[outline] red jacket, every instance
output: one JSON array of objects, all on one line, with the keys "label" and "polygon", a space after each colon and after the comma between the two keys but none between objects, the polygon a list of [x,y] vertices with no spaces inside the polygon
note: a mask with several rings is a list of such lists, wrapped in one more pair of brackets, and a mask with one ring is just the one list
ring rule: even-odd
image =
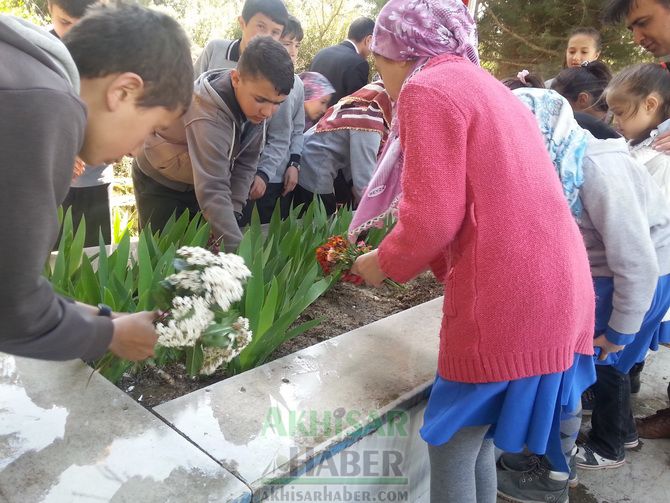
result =
[{"label": "red jacket", "polygon": [[403,192],[397,225],[379,247],[379,261],[384,272],[395,281],[407,281],[430,266],[445,285],[438,371],[447,380],[475,383],[495,382],[563,371],[572,365],[574,353],[593,354],[594,294],[586,250],[533,116],[513,94],[486,72],[460,57],[442,56],[433,60],[402,89],[398,103],[400,138],[404,153]]}]

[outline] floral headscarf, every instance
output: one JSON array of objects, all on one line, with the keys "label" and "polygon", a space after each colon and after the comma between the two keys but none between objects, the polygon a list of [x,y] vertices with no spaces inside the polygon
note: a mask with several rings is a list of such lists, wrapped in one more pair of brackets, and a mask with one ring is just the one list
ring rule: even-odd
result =
[{"label": "floral headscarf", "polygon": [[335,92],[335,90],[326,77],[319,73],[315,72],[304,72],[299,75],[304,85],[304,89],[305,101],[322,98]]},{"label": "floral headscarf", "polygon": [[373,36],[372,51],[389,59],[399,61],[436,56],[447,53],[464,57],[479,65],[479,59],[477,49],[477,34],[475,25],[465,4],[459,0],[390,0],[378,16]]},{"label": "floral headscarf", "polygon": [[[445,54],[457,55],[468,59],[474,64],[479,65],[476,26],[464,3],[460,0],[390,0],[384,7],[378,17],[373,34],[372,51],[390,60],[399,61],[414,60],[415,64],[403,86],[423,69],[430,58]],[[394,115],[388,140],[377,167],[355,214],[349,229],[349,237],[353,242],[360,233],[372,227],[381,225],[388,215],[396,213],[401,194],[401,181],[403,154],[399,138],[399,127],[394,107]]]},{"label": "floral headscarf", "polygon": [[531,111],[534,115],[545,141],[546,146],[561,182],[564,194],[570,206],[573,216],[578,219],[581,215],[582,205],[579,196],[579,191],[584,181],[582,166],[588,140],[590,134],[580,127],[574,118],[572,109],[568,101],[555,91],[543,89],[522,88],[512,91]]}]

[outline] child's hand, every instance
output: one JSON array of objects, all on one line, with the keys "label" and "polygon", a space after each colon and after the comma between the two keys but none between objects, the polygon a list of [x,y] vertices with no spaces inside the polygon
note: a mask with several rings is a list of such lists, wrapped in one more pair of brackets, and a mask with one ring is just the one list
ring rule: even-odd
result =
[{"label": "child's hand", "polygon": [[265,192],[267,187],[265,182],[263,178],[257,175],[256,175],[251,186],[249,196],[249,200],[255,200],[259,199],[263,196]]},{"label": "child's hand", "polygon": [[72,180],[74,180],[85,172],[85,163],[78,157],[77,157],[74,164]]},{"label": "child's hand", "polygon": [[666,154],[670,154],[670,132],[666,132],[657,136],[652,145],[654,149],[658,151]]},{"label": "child's hand", "polygon": [[379,287],[387,277],[381,268],[379,262],[377,250],[374,250],[358,257],[351,268],[351,272],[363,278],[366,284],[376,287]]},{"label": "child's hand", "polygon": [[286,195],[294,190],[298,182],[299,174],[298,169],[294,166],[288,166],[285,172],[284,179],[284,184],[283,188],[282,197],[286,196]]},{"label": "child's hand", "polygon": [[605,334],[603,334],[598,337],[594,339],[594,347],[597,347],[601,349],[598,359],[601,361],[605,360],[610,353],[615,353],[623,350],[625,346],[615,344],[611,342],[607,339]]}]

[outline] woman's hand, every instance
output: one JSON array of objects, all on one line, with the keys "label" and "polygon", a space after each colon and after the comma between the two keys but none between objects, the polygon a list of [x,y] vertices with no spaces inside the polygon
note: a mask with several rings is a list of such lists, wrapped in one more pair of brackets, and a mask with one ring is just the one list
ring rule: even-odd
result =
[{"label": "woman's hand", "polygon": [[363,278],[367,285],[378,287],[382,284],[387,277],[379,265],[378,250],[374,250],[358,257],[352,267],[351,272]]}]

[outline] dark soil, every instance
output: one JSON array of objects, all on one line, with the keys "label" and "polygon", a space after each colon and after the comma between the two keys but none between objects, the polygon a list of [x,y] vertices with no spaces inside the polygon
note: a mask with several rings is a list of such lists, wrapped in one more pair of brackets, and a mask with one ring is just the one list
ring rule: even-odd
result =
[{"label": "dark soil", "polygon": [[[316,301],[296,321],[300,323],[319,318],[324,319],[320,325],[281,345],[271,356],[270,361],[279,358],[396,313],[443,295],[442,286],[428,272],[409,283],[403,288],[385,286],[379,289],[356,286],[348,283],[339,283]],[[150,408],[229,377],[225,371],[206,378],[189,378],[183,365],[175,364],[161,370],[154,367],[145,367],[138,373],[124,375],[117,385],[143,405]]]}]

